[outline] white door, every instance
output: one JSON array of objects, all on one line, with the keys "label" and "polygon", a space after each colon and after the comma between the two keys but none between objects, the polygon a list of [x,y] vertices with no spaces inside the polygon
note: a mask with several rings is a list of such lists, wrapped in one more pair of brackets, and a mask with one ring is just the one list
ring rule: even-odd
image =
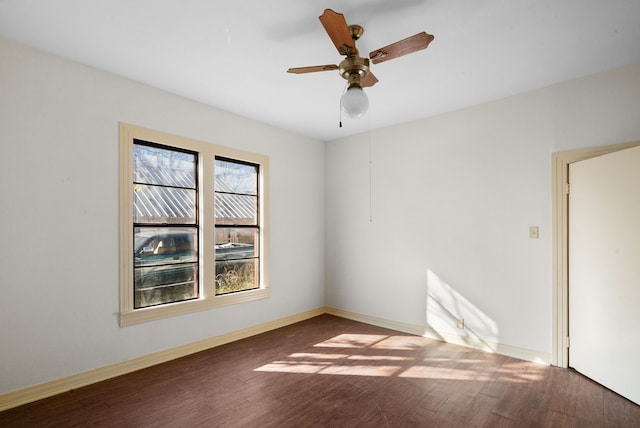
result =
[{"label": "white door", "polygon": [[590,378],[635,402],[640,404],[640,146],[569,164],[569,330],[570,336],[569,365]]}]

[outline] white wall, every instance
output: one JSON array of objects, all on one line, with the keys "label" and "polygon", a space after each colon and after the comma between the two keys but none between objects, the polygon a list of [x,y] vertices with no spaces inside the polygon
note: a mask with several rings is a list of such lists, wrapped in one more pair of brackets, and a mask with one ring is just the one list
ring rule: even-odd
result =
[{"label": "white wall", "polygon": [[[0,393],[85,371],[322,306],[325,302],[334,307],[389,319],[458,333],[447,314],[432,299],[427,312],[427,286],[440,303],[465,317],[468,334],[526,349],[550,352],[551,340],[550,154],[554,151],[640,140],[640,66],[628,67],[465,110],[326,144],[304,138],[0,39],[0,238]],[[118,121],[269,155],[271,170],[271,298],[123,328],[118,328]],[[369,140],[372,148],[372,209],[370,213],[368,160]],[[528,240],[528,225],[540,225],[540,240]]]},{"label": "white wall", "polygon": [[[326,213],[326,304],[348,311],[434,329],[437,333],[504,345],[547,355],[551,352],[552,313],[551,232],[551,156],[552,152],[640,140],[640,64],[580,79],[455,112],[328,143],[326,155],[327,196]],[[540,239],[528,239],[528,227],[539,226]],[[466,330],[456,328],[455,318],[465,318]],[[372,160],[370,194],[369,177],[369,148]]]},{"label": "white wall", "polygon": [[[43,53],[0,39],[0,258],[0,393],[107,365],[323,306],[324,302],[324,143],[295,135]],[[270,158],[270,262],[271,298],[123,328],[118,327],[118,122],[123,122],[236,148],[267,154]]]}]

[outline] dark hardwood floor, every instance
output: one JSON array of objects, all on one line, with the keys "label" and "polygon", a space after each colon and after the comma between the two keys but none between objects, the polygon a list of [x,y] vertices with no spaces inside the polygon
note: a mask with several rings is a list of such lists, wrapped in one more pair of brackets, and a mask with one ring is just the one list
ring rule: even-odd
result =
[{"label": "dark hardwood floor", "polygon": [[573,371],[546,366],[448,344],[327,315],[323,315],[306,321],[62,394],[0,413],[0,427],[383,427],[640,427],[640,407]]}]

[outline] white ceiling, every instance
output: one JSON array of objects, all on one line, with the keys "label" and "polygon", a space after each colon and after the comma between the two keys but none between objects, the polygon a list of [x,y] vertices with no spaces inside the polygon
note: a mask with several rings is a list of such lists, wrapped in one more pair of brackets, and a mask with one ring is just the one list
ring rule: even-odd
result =
[{"label": "white ceiling", "polygon": [[[640,0],[355,0],[351,1],[251,0],[221,1],[205,0],[0,0],[0,35],[34,47],[136,80],[213,106],[321,140],[331,140],[361,132],[453,110],[640,61]],[[298,75],[285,73],[288,67],[337,64],[341,58],[317,18],[327,7],[344,14],[348,23],[365,26],[365,33],[358,43],[359,51],[366,53],[422,31],[436,35],[428,49],[371,67],[380,83],[367,90],[371,107],[371,114],[359,119],[343,119],[343,128],[339,127],[339,99],[346,83],[335,71]]]}]

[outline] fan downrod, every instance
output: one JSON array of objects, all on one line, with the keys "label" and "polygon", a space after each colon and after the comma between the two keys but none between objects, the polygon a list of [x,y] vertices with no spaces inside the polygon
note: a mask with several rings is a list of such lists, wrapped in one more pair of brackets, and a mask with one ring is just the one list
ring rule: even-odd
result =
[{"label": "fan downrod", "polygon": [[[369,72],[370,63],[368,58],[360,57],[357,53],[354,55],[348,55],[339,65],[339,72],[341,76],[351,84],[359,84],[361,79],[365,77]],[[350,34],[355,43],[364,33],[364,28],[358,24],[348,25],[348,27]]]}]

